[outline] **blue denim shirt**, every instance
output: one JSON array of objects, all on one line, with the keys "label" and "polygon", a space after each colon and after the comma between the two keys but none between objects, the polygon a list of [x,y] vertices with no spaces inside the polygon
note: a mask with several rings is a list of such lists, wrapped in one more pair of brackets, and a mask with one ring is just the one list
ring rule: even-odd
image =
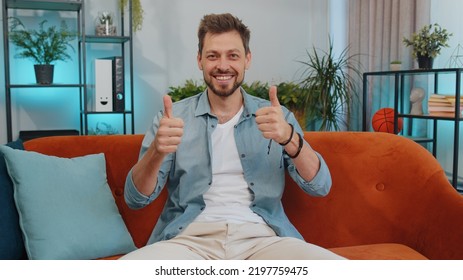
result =
[{"label": "blue denim shirt", "polygon": [[[211,135],[218,123],[218,119],[212,114],[206,91],[173,104],[173,115],[184,120],[184,132],[181,143],[176,152],[166,156],[160,169],[156,186],[154,192],[149,196],[141,194],[134,185],[132,179],[132,171],[128,174],[125,187],[125,198],[129,207],[137,209],[147,205],[156,199],[165,185],[168,189],[168,197],[164,208],[148,242],[150,244],[157,241],[170,239],[174,237],[190,224],[205,208],[205,202],[202,195],[210,188],[212,180],[211,153]],[[309,182],[305,181],[298,173],[291,159],[285,154],[282,146],[274,142],[268,151],[269,140],[263,137],[255,121],[255,113],[260,107],[271,106],[269,101],[249,95],[242,89],[244,101],[244,110],[235,129],[234,136],[244,172],[244,177],[253,195],[253,199],[250,208],[264,219],[269,226],[280,236],[288,236],[302,239],[301,235],[290,222],[284,212],[281,201],[285,183],[285,167],[293,179],[306,193],[316,196],[325,196],[331,188],[331,178],[328,167],[322,157],[317,153],[320,160],[320,169],[316,176]],[[145,135],[140,153],[140,159],[154,139],[163,112],[159,112],[155,117],[152,125]],[[299,133],[303,133],[293,114],[282,106],[287,121],[294,125],[294,129]]]}]

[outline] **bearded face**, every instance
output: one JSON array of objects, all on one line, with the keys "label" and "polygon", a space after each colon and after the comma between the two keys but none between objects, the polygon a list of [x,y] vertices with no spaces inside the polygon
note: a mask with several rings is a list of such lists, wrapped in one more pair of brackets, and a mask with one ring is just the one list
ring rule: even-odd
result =
[{"label": "bearded face", "polygon": [[202,54],[198,54],[198,66],[203,72],[204,81],[208,87],[209,92],[221,97],[226,97],[231,96],[234,92],[239,92],[239,88],[242,84],[244,80],[245,72],[248,68],[250,64],[251,57],[250,53],[246,54],[240,35],[235,31],[218,34],[206,34],[204,41]]}]

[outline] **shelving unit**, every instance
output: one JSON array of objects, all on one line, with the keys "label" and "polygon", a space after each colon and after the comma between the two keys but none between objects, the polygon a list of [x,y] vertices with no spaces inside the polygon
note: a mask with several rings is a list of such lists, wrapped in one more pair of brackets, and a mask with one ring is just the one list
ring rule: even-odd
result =
[{"label": "shelving unit", "polygon": [[[5,72],[5,92],[7,137],[8,142],[13,140],[12,96],[14,89],[25,88],[32,90],[39,88],[75,88],[79,91],[80,131],[81,136],[89,133],[89,115],[99,115],[116,114],[122,116],[123,129],[122,134],[130,132],[134,135],[134,119],[133,52],[132,11],[131,13],[132,1],[129,0],[128,18],[125,18],[124,10],[120,12],[120,35],[116,36],[97,36],[85,34],[86,26],[85,0],[50,0],[46,1],[28,0],[3,0],[3,33]],[[55,83],[50,85],[28,84],[12,84],[10,73],[10,55],[8,35],[9,30],[8,23],[9,11],[17,9],[53,11],[66,11],[75,12],[79,35],[78,44],[78,71],[79,75],[77,83],[64,84]],[[124,61],[124,78],[125,84],[124,91],[125,101],[129,97],[130,102],[125,102],[125,110],[121,112],[96,112],[91,110],[88,105],[89,93],[88,73],[89,71],[87,49],[92,44],[109,44],[120,45],[120,55]],[[128,29],[123,25],[128,21]]]},{"label": "shelving unit", "polygon": [[[432,121],[432,137],[415,137],[403,131],[401,135],[410,138],[416,142],[423,143],[432,143],[432,154],[437,157],[438,121],[445,121],[452,122],[454,130],[453,145],[453,162],[451,179],[451,183],[457,190],[458,178],[458,159],[459,145],[460,123],[463,119],[461,113],[460,107],[461,85],[461,77],[463,69],[459,68],[448,68],[446,69],[428,69],[424,70],[420,69],[414,70],[389,71],[371,72],[367,72],[363,74],[363,112],[362,116],[363,126],[363,131],[369,131],[368,125],[371,120],[367,120],[367,112],[369,81],[375,77],[380,77],[392,79],[394,84],[393,89],[393,106],[395,114],[394,129],[395,133],[398,133],[397,123],[399,118],[409,119],[411,126],[414,119],[420,119]],[[439,82],[442,75],[450,75],[454,76],[455,104],[455,114],[453,117],[428,115],[426,109],[423,115],[415,115],[409,114],[404,111],[405,105],[409,105],[409,98],[405,99],[405,79],[420,75],[424,75],[432,79],[434,93],[439,94]]]}]

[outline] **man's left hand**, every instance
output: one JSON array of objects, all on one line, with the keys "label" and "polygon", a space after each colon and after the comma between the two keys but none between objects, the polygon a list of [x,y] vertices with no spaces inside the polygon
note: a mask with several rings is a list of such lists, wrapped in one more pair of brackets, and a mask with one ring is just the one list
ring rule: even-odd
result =
[{"label": "man's left hand", "polygon": [[291,136],[291,126],[287,122],[284,117],[282,109],[277,96],[277,86],[271,86],[269,90],[269,99],[272,105],[268,107],[263,107],[256,111],[256,122],[260,131],[266,139],[272,139],[279,143],[283,143],[287,141]]}]

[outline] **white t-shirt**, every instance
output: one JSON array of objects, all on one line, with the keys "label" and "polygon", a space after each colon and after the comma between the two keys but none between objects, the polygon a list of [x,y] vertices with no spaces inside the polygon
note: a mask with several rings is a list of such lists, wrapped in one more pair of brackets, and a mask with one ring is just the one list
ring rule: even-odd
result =
[{"label": "white t-shirt", "polygon": [[245,180],[241,163],[236,146],[234,134],[234,127],[238,122],[243,110],[243,106],[238,113],[233,118],[227,122],[222,124],[218,124],[211,136],[212,144],[212,183],[210,188],[204,195],[206,205],[205,210],[194,220],[197,222],[218,222],[241,223],[247,222],[258,223],[266,223],[263,219],[249,208],[253,195]]}]

